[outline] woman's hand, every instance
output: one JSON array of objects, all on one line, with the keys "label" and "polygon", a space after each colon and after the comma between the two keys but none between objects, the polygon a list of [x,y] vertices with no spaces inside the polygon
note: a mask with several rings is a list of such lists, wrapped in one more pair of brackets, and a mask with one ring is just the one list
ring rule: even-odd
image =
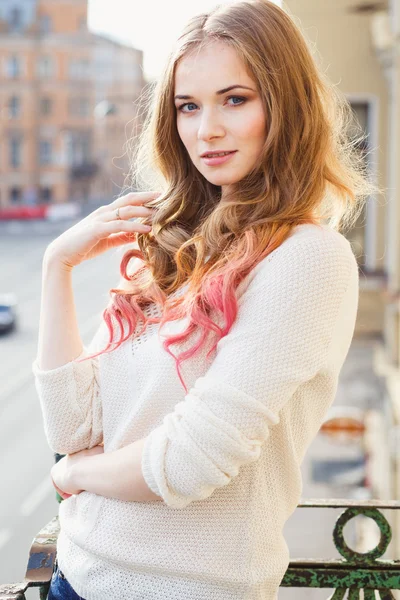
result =
[{"label": "woman's hand", "polygon": [[72,495],[81,493],[83,490],[78,488],[74,482],[74,467],[81,461],[92,455],[103,453],[104,449],[103,445],[99,445],[89,449],[85,449],[75,453],[66,455],[53,466],[51,470],[51,476],[54,487],[60,496],[64,499],[68,498]]},{"label": "woman's hand", "polygon": [[[148,217],[148,223],[151,223],[155,209],[143,206],[146,202],[150,202],[159,196],[160,192],[135,192],[126,194],[109,204],[100,207],[63,233],[50,243],[46,251],[46,258],[54,260],[66,268],[71,269],[84,261],[95,257],[112,248],[134,241],[135,233],[149,233],[152,227],[136,221],[128,221],[133,218]],[[119,208],[119,215],[116,213]]]}]

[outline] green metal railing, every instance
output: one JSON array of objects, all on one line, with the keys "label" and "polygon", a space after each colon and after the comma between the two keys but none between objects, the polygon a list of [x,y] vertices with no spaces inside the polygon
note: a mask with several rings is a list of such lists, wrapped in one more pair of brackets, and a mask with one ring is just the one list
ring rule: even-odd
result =
[{"label": "green metal railing", "polygon": [[[363,600],[374,600],[378,597],[382,600],[395,600],[392,590],[400,590],[400,560],[385,560],[380,558],[386,551],[392,538],[391,527],[386,519],[379,509],[400,509],[400,502],[371,500],[364,501],[340,500],[308,500],[301,503],[298,507],[307,508],[319,507],[330,508],[345,508],[336,521],[333,533],[333,541],[338,551],[343,558],[335,559],[292,559],[281,583],[281,587],[328,588],[336,590],[328,600],[342,600],[348,591],[348,600],[357,600],[361,598],[360,591],[363,590]],[[359,514],[374,520],[380,530],[381,536],[378,545],[370,551],[362,553],[351,550],[346,544],[343,533],[343,529],[348,522]]]},{"label": "green metal railing", "polygon": [[[291,559],[280,587],[303,588],[328,588],[335,591],[328,600],[342,600],[347,595],[348,600],[359,600],[361,589],[365,600],[395,600],[392,590],[400,590],[400,560],[385,560],[380,558],[386,551],[390,543],[392,535],[390,525],[379,509],[400,509],[400,502],[372,500],[363,501],[310,499],[300,502],[298,508],[324,508],[345,509],[337,519],[333,533],[333,541],[342,558],[334,559]],[[46,599],[54,567],[57,541],[59,530],[58,517],[54,517],[34,538],[29,555],[28,566],[24,581],[20,583],[0,586],[0,600],[25,600],[25,593],[28,588],[39,587],[40,600]],[[344,540],[343,529],[348,522],[359,514],[374,520],[380,529],[381,537],[377,547],[365,553],[361,553],[351,550]]]}]

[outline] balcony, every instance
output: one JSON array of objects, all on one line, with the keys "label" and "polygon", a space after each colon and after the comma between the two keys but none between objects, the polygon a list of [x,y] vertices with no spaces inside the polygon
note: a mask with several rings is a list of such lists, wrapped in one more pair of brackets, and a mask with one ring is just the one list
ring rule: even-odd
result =
[{"label": "balcony", "polygon": [[[355,501],[347,499],[309,499],[301,502],[297,507],[302,509],[325,508],[344,509],[336,521],[333,533],[333,541],[342,558],[338,559],[321,558],[313,559],[291,559],[280,587],[299,588],[326,588],[334,591],[328,600],[342,600],[347,595],[348,600],[373,600],[377,598],[384,600],[395,600],[392,590],[400,590],[400,560],[385,560],[381,558],[388,548],[392,537],[390,526],[380,509],[400,510],[400,501],[383,501],[377,500]],[[24,580],[20,583],[0,585],[0,600],[24,600],[27,588],[39,587],[39,600],[46,599],[53,571],[56,555],[57,537],[60,529],[57,515],[40,531],[34,539],[30,550],[27,569]],[[355,552],[347,546],[343,533],[345,525],[357,515],[363,515],[375,521],[379,528],[381,536],[378,545],[370,551],[363,553]],[[58,502],[63,500],[57,494]]]}]

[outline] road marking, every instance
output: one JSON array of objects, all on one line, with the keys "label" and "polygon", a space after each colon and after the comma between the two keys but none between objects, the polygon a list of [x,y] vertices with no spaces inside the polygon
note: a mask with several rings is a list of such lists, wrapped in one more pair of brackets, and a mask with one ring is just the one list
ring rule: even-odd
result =
[{"label": "road marking", "polygon": [[1,530],[0,531],[0,551],[4,545],[5,546],[12,537],[12,531],[9,529],[3,529]]},{"label": "road marking", "polygon": [[21,506],[20,511],[22,515],[26,517],[31,515],[36,509],[46,498],[51,491],[56,491],[51,481],[51,477],[49,472],[41,483],[30,493]]}]

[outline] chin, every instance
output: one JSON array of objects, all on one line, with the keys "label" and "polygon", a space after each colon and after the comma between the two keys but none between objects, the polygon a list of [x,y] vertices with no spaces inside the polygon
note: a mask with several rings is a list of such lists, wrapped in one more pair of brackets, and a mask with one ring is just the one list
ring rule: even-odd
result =
[{"label": "chin", "polygon": [[216,186],[225,186],[234,184],[240,181],[243,177],[238,177],[237,175],[229,177],[223,175],[222,173],[220,174],[215,173],[214,175],[209,173],[202,173],[205,179],[211,183]]}]

